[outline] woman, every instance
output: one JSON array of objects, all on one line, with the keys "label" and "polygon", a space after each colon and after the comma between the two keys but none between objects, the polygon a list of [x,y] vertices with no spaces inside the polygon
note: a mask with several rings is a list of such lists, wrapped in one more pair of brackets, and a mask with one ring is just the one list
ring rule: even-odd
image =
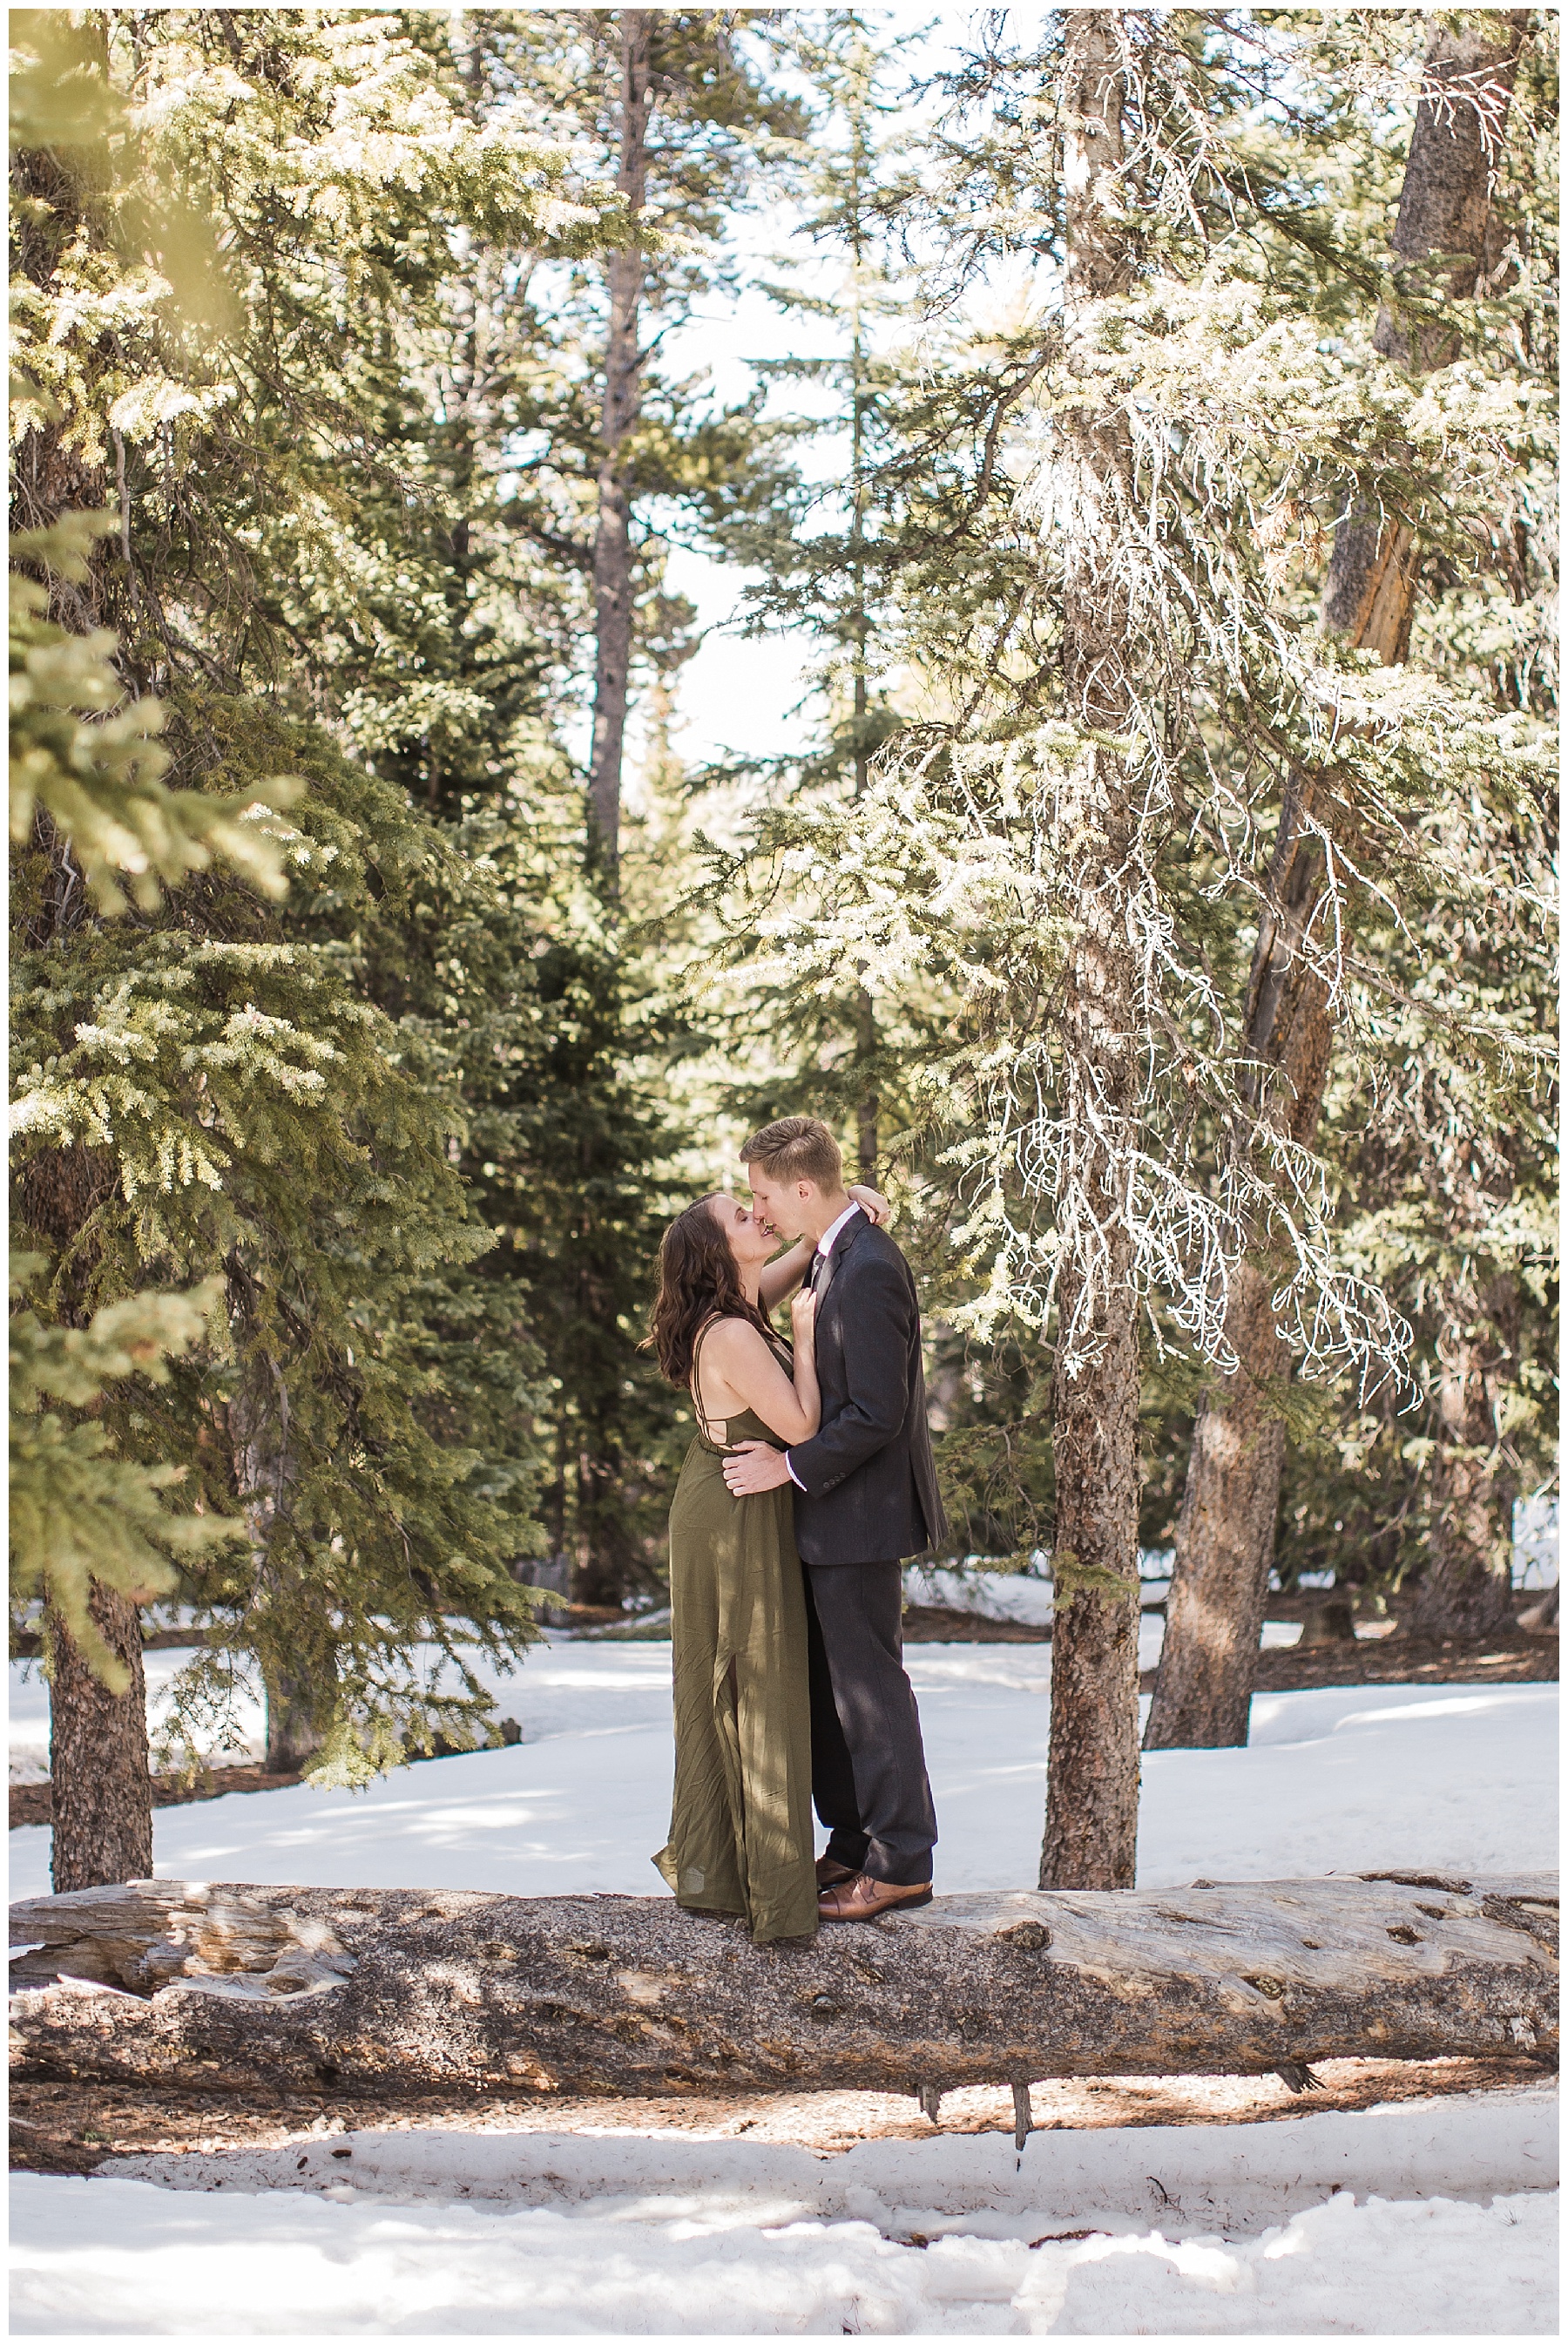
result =
[{"label": "woman", "polygon": [[[651,1339],[663,1375],[691,1392],[697,1429],[670,1509],[670,1568],[676,1746],[675,1793],[668,1844],[653,1860],[685,1908],[744,1915],[756,1943],[814,1935],[818,1922],[812,1820],[806,1614],[789,1487],[737,1500],[724,1485],[722,1460],[734,1442],[752,1439],[784,1448],[812,1437],[820,1420],[813,1349],[813,1297],[799,1292],[792,1304],[793,1350],[772,1331],[766,1315],[802,1277],[810,1248],[802,1243],[770,1263],[777,1240],[756,1214],[732,1197],[718,1194],[687,1207],[664,1236]],[[875,1219],[888,1209],[873,1190],[850,1191]]]}]

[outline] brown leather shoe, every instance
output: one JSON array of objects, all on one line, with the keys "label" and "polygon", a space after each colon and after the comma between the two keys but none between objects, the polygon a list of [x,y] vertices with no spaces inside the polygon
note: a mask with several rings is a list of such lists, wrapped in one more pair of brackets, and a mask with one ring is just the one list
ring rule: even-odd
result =
[{"label": "brown leather shoe", "polygon": [[818,1896],[819,1920],[865,1922],[875,1920],[889,1912],[925,1905],[932,1902],[933,1891],[931,1883],[904,1885],[881,1881],[862,1874],[852,1875],[847,1883],[823,1889]]},{"label": "brown leather shoe", "polygon": [[817,1884],[819,1891],[853,1879],[858,1876],[852,1868],[843,1865],[825,1854],[817,1859],[815,1867]]}]

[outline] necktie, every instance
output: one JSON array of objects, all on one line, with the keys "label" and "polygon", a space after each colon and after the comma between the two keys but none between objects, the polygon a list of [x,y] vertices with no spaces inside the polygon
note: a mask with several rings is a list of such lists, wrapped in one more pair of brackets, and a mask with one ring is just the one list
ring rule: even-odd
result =
[{"label": "necktie", "polygon": [[815,1292],[818,1285],[822,1268],[827,1258],[819,1248],[813,1255],[805,1282],[806,1289],[810,1292]]}]

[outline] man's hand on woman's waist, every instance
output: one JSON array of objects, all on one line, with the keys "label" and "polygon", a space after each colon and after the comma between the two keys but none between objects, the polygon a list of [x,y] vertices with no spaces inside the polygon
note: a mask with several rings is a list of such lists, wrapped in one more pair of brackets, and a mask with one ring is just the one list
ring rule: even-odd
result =
[{"label": "man's hand on woman's waist", "polygon": [[792,1482],[785,1453],[769,1443],[754,1440],[739,1442],[724,1460],[723,1474],[731,1495],[737,1497],[758,1494]]}]

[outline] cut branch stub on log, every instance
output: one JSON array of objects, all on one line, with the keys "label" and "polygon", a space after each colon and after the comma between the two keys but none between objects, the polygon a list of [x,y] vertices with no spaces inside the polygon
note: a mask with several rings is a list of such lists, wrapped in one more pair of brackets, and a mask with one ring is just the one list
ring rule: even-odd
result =
[{"label": "cut branch stub on log", "polygon": [[1556,1875],[1486,1879],[1415,1874],[1136,1892],[1014,1892],[941,1897],[925,1910],[759,1949],[738,1920],[684,1914],[668,1899],[596,1896],[526,1900],[478,1894],[199,1886],[155,1880],[15,1905],[14,2043],[28,2072],[166,2084],[176,2078],[242,2094],[256,2076],[298,2088],[418,2095],[456,2086],[568,2095],[866,2088],[931,2096],[963,2086],[1096,2075],[1262,2074],[1339,2057],[1556,2056]]}]

